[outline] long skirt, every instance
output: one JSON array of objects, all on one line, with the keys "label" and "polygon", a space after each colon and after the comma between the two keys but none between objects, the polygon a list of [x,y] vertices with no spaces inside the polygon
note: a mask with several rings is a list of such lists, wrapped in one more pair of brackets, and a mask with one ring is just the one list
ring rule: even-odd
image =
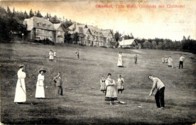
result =
[{"label": "long skirt", "polygon": [[39,86],[41,85],[36,85],[36,89],[35,98],[45,98],[45,94],[44,87],[43,85]]},{"label": "long skirt", "polygon": [[114,86],[108,86],[106,89],[106,94],[105,101],[112,101],[117,100],[117,88]]},{"label": "long skirt", "polygon": [[26,89],[24,79],[18,79],[16,87],[15,94],[14,102],[26,102]]},{"label": "long skirt", "polygon": [[118,58],[117,66],[119,67],[123,67],[123,65],[122,58]]}]

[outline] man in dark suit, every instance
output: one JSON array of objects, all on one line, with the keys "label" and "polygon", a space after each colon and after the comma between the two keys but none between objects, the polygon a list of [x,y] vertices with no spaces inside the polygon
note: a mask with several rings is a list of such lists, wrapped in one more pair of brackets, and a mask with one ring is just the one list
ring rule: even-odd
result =
[{"label": "man in dark suit", "polygon": [[55,76],[53,80],[54,80],[55,84],[55,85],[57,88],[57,94],[63,96],[63,83],[60,71],[57,75],[58,76]]}]

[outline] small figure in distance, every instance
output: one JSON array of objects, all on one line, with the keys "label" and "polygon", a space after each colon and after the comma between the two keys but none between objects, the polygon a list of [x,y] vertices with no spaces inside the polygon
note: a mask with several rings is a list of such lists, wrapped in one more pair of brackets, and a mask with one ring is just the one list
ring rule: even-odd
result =
[{"label": "small figure in distance", "polygon": [[105,79],[103,75],[100,80],[100,91],[103,91],[101,92],[106,93],[106,88]]},{"label": "small figure in distance", "polygon": [[75,53],[78,60],[80,58],[80,54],[78,48]]},{"label": "small figure in distance", "polygon": [[117,81],[117,85],[118,93],[121,92],[122,93],[124,89],[124,77],[123,79],[121,75],[119,75]]}]

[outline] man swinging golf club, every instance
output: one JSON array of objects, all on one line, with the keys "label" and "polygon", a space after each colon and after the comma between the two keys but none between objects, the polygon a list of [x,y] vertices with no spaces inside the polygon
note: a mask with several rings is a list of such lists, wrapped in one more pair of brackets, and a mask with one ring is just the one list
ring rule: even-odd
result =
[{"label": "man swinging golf club", "polygon": [[164,109],[165,106],[164,101],[164,96],[165,86],[163,82],[157,77],[155,77],[151,75],[150,74],[149,79],[153,81],[153,85],[151,90],[149,96],[152,96],[154,91],[154,90],[158,90],[157,91],[155,95],[155,99],[157,108]]}]

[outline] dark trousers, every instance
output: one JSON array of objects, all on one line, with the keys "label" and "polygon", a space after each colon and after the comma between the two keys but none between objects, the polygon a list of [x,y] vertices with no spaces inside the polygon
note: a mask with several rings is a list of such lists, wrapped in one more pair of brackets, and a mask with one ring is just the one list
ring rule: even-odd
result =
[{"label": "dark trousers", "polygon": [[59,95],[63,95],[63,87],[61,86],[57,86],[57,94]]},{"label": "dark trousers", "polygon": [[183,70],[183,61],[179,61],[179,69],[182,68]]},{"label": "dark trousers", "polygon": [[157,108],[164,107],[165,106],[164,99],[164,95],[165,87],[161,88],[160,91],[159,89],[155,95],[155,99],[157,107]]},{"label": "dark trousers", "polygon": [[135,59],[135,64],[137,64],[137,59]]}]

